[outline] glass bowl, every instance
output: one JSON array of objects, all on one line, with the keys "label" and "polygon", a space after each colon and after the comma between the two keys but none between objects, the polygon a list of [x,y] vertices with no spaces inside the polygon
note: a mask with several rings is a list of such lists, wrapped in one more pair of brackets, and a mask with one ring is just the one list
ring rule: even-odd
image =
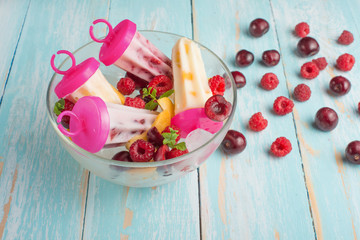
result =
[{"label": "glass bowl", "polygon": [[[54,91],[54,89],[63,76],[55,73],[52,77],[47,90],[47,96],[46,101],[48,117],[63,146],[78,163],[92,173],[111,182],[121,185],[135,187],[152,187],[168,183],[176,180],[190,172],[195,170],[218,148],[226,134],[230,126],[233,119],[236,106],[236,87],[231,73],[222,60],[213,52],[199,43],[197,43],[200,48],[206,71],[207,76],[222,75],[226,80],[227,86],[224,96],[232,105],[232,110],[230,115],[224,123],[222,128],[207,141],[199,147],[189,153],[179,157],[167,160],[155,162],[125,162],[110,160],[114,154],[122,150],[120,147],[114,148],[102,149],[100,152],[93,154],[79,147],[59,131],[56,122],[57,117],[53,112],[54,105],[58,99]],[[164,53],[170,57],[173,46],[181,36],[164,32],[144,30],[140,32]],[[73,52],[77,63],[79,63],[90,57],[98,58],[100,48],[101,44],[92,41]],[[101,64],[100,69],[110,83],[115,86],[119,79],[125,75],[125,72],[115,66],[106,66]],[[68,69],[71,65],[71,61],[68,56],[60,66],[59,69]],[[66,159],[58,159],[64,161]]]}]

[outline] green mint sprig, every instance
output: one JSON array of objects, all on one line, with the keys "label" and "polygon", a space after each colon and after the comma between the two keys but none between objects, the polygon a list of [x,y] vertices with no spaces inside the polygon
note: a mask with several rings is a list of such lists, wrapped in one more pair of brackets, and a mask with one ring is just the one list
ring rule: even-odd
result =
[{"label": "green mint sprig", "polygon": [[62,98],[56,102],[54,106],[54,110],[53,110],[54,112],[57,116],[61,114],[61,112],[64,110],[65,100]]},{"label": "green mint sprig", "polygon": [[148,87],[150,88],[143,88],[143,97],[149,96],[152,98],[147,104],[146,102],[145,109],[152,110],[153,110],[158,106],[157,99],[159,99],[164,97],[168,97],[175,92],[174,91],[173,89],[172,89],[164,93],[158,98],[157,97],[157,90],[152,88],[153,87]]},{"label": "green mint sprig", "polygon": [[166,132],[161,134],[164,138],[163,143],[164,145],[168,145],[171,148],[175,148],[179,150],[184,151],[187,149],[186,146],[185,142],[183,142],[176,144],[176,140],[179,135],[178,132],[178,130],[174,130],[174,129],[170,127],[170,133]]}]

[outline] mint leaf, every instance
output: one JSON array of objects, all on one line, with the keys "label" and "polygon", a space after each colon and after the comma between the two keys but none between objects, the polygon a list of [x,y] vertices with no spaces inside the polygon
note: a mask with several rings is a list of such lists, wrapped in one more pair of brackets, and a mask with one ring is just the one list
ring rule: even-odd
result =
[{"label": "mint leaf", "polygon": [[64,110],[65,100],[61,98],[61,99],[56,102],[54,106],[54,110],[53,110],[54,112],[57,116],[60,115],[63,110]]},{"label": "mint leaf", "polygon": [[159,99],[164,97],[168,97],[174,93],[174,90],[172,89],[162,94],[159,98]]},{"label": "mint leaf", "polygon": [[185,151],[187,148],[185,142],[180,142],[182,143],[179,143],[175,145],[174,144],[174,148],[179,149],[177,150]]},{"label": "mint leaf", "polygon": [[150,110],[154,110],[158,105],[158,104],[154,99],[145,104],[145,109]]},{"label": "mint leaf", "polygon": [[[164,145],[168,145],[170,148],[174,148],[174,147],[179,144],[176,144],[176,140],[179,135],[177,132],[178,131],[171,128],[169,128],[170,132],[166,132],[162,133],[162,135],[164,138],[163,143]],[[180,148],[183,148],[182,144],[181,143]],[[185,148],[186,150],[186,147]]]}]

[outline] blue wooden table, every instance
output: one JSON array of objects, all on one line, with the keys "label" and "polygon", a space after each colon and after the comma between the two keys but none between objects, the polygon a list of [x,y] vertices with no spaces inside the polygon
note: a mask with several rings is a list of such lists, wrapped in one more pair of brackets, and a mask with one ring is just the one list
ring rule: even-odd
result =
[{"label": "blue wooden table", "polygon": [[[344,150],[349,142],[360,139],[360,116],[356,110],[360,97],[359,63],[349,72],[340,72],[334,66],[337,56],[346,52],[351,53],[360,62],[359,34],[360,18],[360,0],[313,0],[291,1],[281,0],[227,1],[207,0],[165,1],[65,0],[51,1],[29,0],[0,0],[0,234],[0,239],[227,239],[360,239],[360,168],[344,160]],[[248,142],[246,150],[239,155],[227,156],[218,150],[196,171],[173,183],[155,188],[137,189],[118,186],[101,179],[81,168],[60,145],[59,141],[46,116],[45,99],[47,85],[53,73],[49,63],[51,55],[60,49],[74,50],[90,41],[88,29],[92,21],[98,18],[106,18],[114,25],[127,17],[136,22],[139,29],[152,29],[176,33],[197,40],[217,53],[228,65],[231,70],[243,71],[247,79],[247,85],[238,91],[238,107],[232,128],[244,133]],[[300,58],[294,53],[298,39],[292,32],[295,25],[302,21],[309,22],[311,35],[317,39],[321,47],[318,57],[325,56],[330,64],[315,80],[307,81],[299,77],[300,66],[310,59]],[[273,100],[279,96],[292,97],[293,88],[300,83],[307,83],[312,91],[312,98],[306,103],[295,102],[294,113],[281,117],[274,115],[271,110]],[[324,106],[332,107],[339,115],[341,121],[334,131],[324,133],[312,126],[315,111]],[[346,96],[335,98],[327,93],[329,80],[336,75],[345,75],[352,83],[352,90]],[[272,142],[279,136],[285,136],[292,142],[293,150],[289,155],[280,159],[271,156],[268,151]],[[247,33],[249,23],[257,17],[266,18],[270,24],[269,33],[255,40]],[[247,123],[251,115],[260,111],[269,119],[269,127],[259,134],[248,130]],[[281,52],[281,62],[276,67],[267,68],[258,63],[263,50],[276,49]],[[234,66],[234,57],[237,51],[244,48],[253,52],[256,59],[253,65],[245,69]],[[268,92],[258,86],[261,76],[270,71],[278,75],[280,83],[276,90]],[[355,41],[350,47],[336,44],[336,39],[345,28],[354,34]]]}]

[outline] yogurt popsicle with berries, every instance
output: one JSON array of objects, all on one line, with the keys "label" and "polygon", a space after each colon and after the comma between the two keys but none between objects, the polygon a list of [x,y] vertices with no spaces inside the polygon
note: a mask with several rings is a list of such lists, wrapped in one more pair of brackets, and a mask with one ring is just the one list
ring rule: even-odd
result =
[{"label": "yogurt popsicle with berries", "polygon": [[51,66],[56,73],[64,75],[62,79],[57,85],[54,90],[56,94],[59,98],[65,98],[74,103],[75,103],[81,98],[85,96],[95,96],[100,97],[103,101],[108,102],[120,104],[124,103],[125,99],[123,95],[110,84],[106,79],[102,73],[99,68],[100,64],[95,58],[89,58],[77,65],[76,64],[75,59],[72,53],[65,50],[61,50],[56,53],[59,54],[68,54],[72,61],[72,65],[69,69],[65,71],[61,71],[55,67],[54,61],[55,57],[55,53],[51,59]]},{"label": "yogurt popsicle with berries", "polygon": [[118,104],[109,103],[105,103],[101,98],[92,96],[87,96],[82,98],[76,103],[71,111],[63,111],[58,117],[57,121],[59,124],[64,116],[70,117],[69,131],[60,124],[58,126],[59,130],[66,136],[71,137],[72,141],[87,151],[94,153],[99,151],[104,147],[115,147],[124,143],[131,139],[131,138],[144,132],[150,128],[158,115],[157,112],[127,106]]},{"label": "yogurt popsicle with berries", "polygon": [[93,22],[93,24],[104,23],[108,26],[109,32],[104,39],[97,39],[93,33],[93,26],[90,26],[90,35],[93,40],[100,43],[103,43],[99,55],[99,60],[108,66],[113,64],[122,69],[135,75],[140,78],[150,82],[152,78],[158,75],[165,75],[172,78],[171,60],[141,34],[136,29],[136,24],[127,19],[122,21],[113,29],[110,23],[104,19],[98,19]]},{"label": "yogurt popsicle with berries", "polygon": [[186,38],[180,38],[172,49],[172,59],[173,75],[175,98],[175,116],[172,120],[172,124],[176,125],[182,129],[182,137],[186,137],[188,133],[189,133],[197,128],[201,128],[209,131],[212,133],[216,132],[222,127],[222,122],[216,122],[212,121],[206,117],[204,110],[205,102],[213,95],[208,84],[208,79],[206,75],[205,69],[200,50],[197,44],[191,40]]}]

